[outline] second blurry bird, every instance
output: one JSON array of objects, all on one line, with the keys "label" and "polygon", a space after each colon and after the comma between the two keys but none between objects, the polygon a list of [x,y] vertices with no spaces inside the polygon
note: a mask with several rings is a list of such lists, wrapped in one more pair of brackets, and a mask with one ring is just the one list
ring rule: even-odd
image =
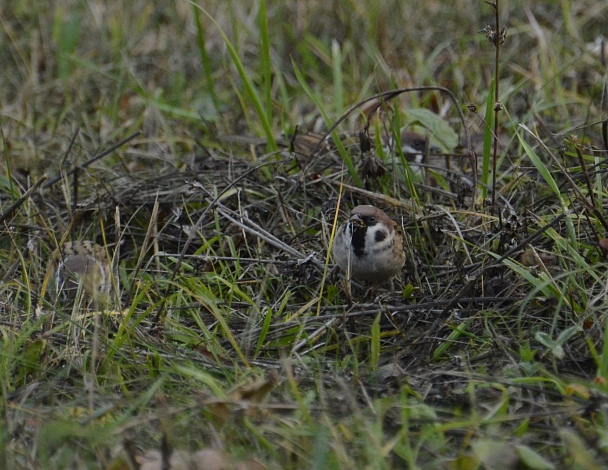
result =
[{"label": "second blurry bird", "polygon": [[112,264],[105,249],[99,245],[89,241],[82,241],[78,242],[66,242],[61,249],[61,256],[56,269],[56,290],[65,298],[72,300],[76,299],[77,293],[81,290],[85,297],[90,300],[98,300],[107,301],[112,288],[112,277],[113,271]]}]

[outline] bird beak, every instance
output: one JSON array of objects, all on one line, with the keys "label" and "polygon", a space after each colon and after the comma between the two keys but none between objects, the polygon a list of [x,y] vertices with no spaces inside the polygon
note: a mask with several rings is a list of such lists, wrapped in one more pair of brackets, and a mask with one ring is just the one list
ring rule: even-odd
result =
[{"label": "bird beak", "polygon": [[350,222],[353,227],[365,227],[365,224],[358,214],[354,214],[356,215],[352,215],[349,219],[349,224]]}]

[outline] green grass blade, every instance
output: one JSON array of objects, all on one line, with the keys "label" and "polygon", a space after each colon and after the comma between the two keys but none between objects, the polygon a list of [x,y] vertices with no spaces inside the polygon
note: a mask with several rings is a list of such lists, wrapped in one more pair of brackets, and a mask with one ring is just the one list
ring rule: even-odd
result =
[{"label": "green grass blade", "polygon": [[193,6],[192,10],[193,10],[196,27],[198,49],[201,59],[201,63],[203,67],[203,71],[208,91],[212,99],[217,112],[219,109],[219,102],[215,88],[215,82],[212,73],[213,68],[209,57],[206,50],[206,41],[205,36],[200,18],[200,14],[199,9]]},{"label": "green grass blade", "polygon": [[[299,83],[308,95],[313,101],[317,107],[327,125],[330,126],[331,122],[322,105],[321,100],[315,95],[306,82],[306,81],[296,64],[292,58],[292,64],[294,72]],[[344,148],[338,135],[334,130],[331,135],[337,147],[338,152],[341,156],[352,178],[356,185],[361,186],[362,182],[357,173],[353,162],[349,155]]]},{"label": "green grass blade", "polygon": [[342,113],[344,108],[344,92],[343,83],[342,64],[343,60],[340,45],[337,40],[333,40],[331,45],[332,65],[334,93],[334,99],[333,103],[335,107],[335,111],[338,113]]},{"label": "green grass blade", "polygon": [[268,309],[266,312],[260,333],[259,334],[257,343],[256,347],[255,356],[257,356],[264,344],[266,338],[269,332],[272,321],[274,315],[273,314],[272,309]]},{"label": "green grass blade", "polygon": [[518,132],[517,136],[524,150],[538,171],[555,195],[562,201],[562,196],[558,186],[551,173],[544,163],[536,153],[522,137]]},{"label": "green grass blade", "polygon": [[381,332],[380,327],[380,320],[382,314],[378,314],[375,319],[371,329],[371,343],[370,366],[371,370],[377,370],[379,362],[381,351],[381,345],[380,336]]},{"label": "green grass blade", "polygon": [[263,105],[261,101],[259,92],[253,83],[242,62],[238,53],[226,34],[217,21],[202,7],[192,2],[189,2],[194,6],[202,11],[213,23],[220,33],[224,42],[226,45],[232,60],[237,70],[246,94],[252,102],[265,134],[267,140],[267,144],[270,151],[274,151],[278,149],[271,127],[270,116],[266,113]]},{"label": "green grass blade", "polygon": [[70,79],[72,69],[71,58],[75,51],[79,39],[80,17],[77,12],[63,12],[67,14],[67,18],[57,18],[56,30],[58,47],[58,55],[57,59],[58,69],[58,76],[65,85]]},{"label": "green grass blade", "polygon": [[262,78],[263,92],[264,102],[266,106],[266,116],[272,116],[272,103],[271,92],[272,84],[271,69],[270,46],[270,41],[268,28],[267,7],[266,1],[262,0],[260,3],[260,9],[258,15],[258,21],[260,32],[260,46],[259,50],[260,58],[260,75]]},{"label": "green grass blade", "polygon": [[490,174],[492,151],[494,120],[494,94],[495,80],[492,80],[488,92],[485,109],[485,123],[483,135],[482,175],[481,176],[481,182],[482,198],[487,198],[489,188],[491,187]]}]

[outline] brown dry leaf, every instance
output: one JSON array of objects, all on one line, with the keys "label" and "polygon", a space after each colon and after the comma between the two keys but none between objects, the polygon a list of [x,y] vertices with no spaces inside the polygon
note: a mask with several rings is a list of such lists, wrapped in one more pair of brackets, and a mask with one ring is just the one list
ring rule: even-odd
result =
[{"label": "brown dry leaf", "polygon": [[528,246],[522,254],[520,258],[520,260],[521,264],[527,267],[535,266],[537,263],[536,257],[534,255],[534,251],[532,247]]},{"label": "brown dry leaf", "polygon": [[601,247],[606,251],[608,251],[608,239],[606,238],[601,238],[598,243],[599,243],[600,247]]},{"label": "brown dry leaf", "polygon": [[218,425],[222,426],[231,419],[232,416],[231,409],[227,403],[223,401],[212,401],[205,403],[213,418]]},{"label": "brown dry leaf", "polygon": [[593,381],[594,384],[599,385],[605,386],[607,384],[607,380],[603,377],[596,377]]},{"label": "brown dry leaf", "polygon": [[595,322],[593,318],[591,317],[590,317],[584,321],[582,325],[583,329],[585,330],[589,330],[595,326]]},{"label": "brown dry leaf", "polygon": [[554,254],[550,253],[542,252],[537,252],[533,246],[529,245],[526,249],[522,254],[520,260],[523,265],[528,267],[540,265],[549,266],[555,265],[557,262],[557,258]]},{"label": "brown dry leaf", "polygon": [[245,384],[240,386],[231,393],[229,397],[231,400],[240,401],[244,400],[253,402],[254,403],[260,403],[278,383],[279,381],[278,373],[274,370],[272,370],[267,373],[266,377],[258,379],[251,383]]}]

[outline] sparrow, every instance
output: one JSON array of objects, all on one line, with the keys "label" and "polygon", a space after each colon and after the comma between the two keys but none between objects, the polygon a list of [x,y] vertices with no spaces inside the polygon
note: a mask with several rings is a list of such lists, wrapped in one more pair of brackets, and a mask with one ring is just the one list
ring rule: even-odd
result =
[{"label": "sparrow", "polygon": [[349,279],[369,281],[378,284],[390,280],[400,272],[405,262],[405,256],[403,248],[403,232],[400,226],[390,218],[380,209],[370,205],[359,205],[352,210],[350,218],[337,229],[332,250],[333,257],[336,263]]},{"label": "sparrow", "polygon": [[[424,158],[428,146],[429,153],[437,153],[441,151],[439,147],[428,142],[428,137],[419,133],[405,130],[402,130],[400,137],[402,154],[403,153],[407,160],[414,164],[420,164],[425,163]],[[396,143],[391,135],[387,140],[387,138],[383,139],[384,145],[390,149],[395,147]]]},{"label": "sparrow", "polygon": [[112,288],[112,279],[113,269],[106,250],[101,246],[90,241],[82,241],[78,242],[66,242],[61,249],[61,255],[55,272],[56,291],[66,298],[75,301],[79,288],[88,300],[99,300],[108,301]]},{"label": "sparrow", "polygon": [[[297,133],[290,136],[289,146],[297,156],[309,156],[315,148],[317,153],[325,154],[334,150],[333,142],[330,136],[318,133]],[[437,153],[442,152],[440,148],[433,144],[428,144],[428,137],[417,132],[409,131],[404,128],[400,134],[401,148],[403,153],[410,162],[419,164],[423,163],[425,152],[428,145],[430,153]],[[396,142],[392,135],[384,134],[381,137],[383,149],[385,153],[393,153],[396,145]],[[370,147],[373,143],[375,138],[373,134],[365,133],[369,138],[368,140]],[[344,135],[340,137],[344,139],[350,135]]]}]

